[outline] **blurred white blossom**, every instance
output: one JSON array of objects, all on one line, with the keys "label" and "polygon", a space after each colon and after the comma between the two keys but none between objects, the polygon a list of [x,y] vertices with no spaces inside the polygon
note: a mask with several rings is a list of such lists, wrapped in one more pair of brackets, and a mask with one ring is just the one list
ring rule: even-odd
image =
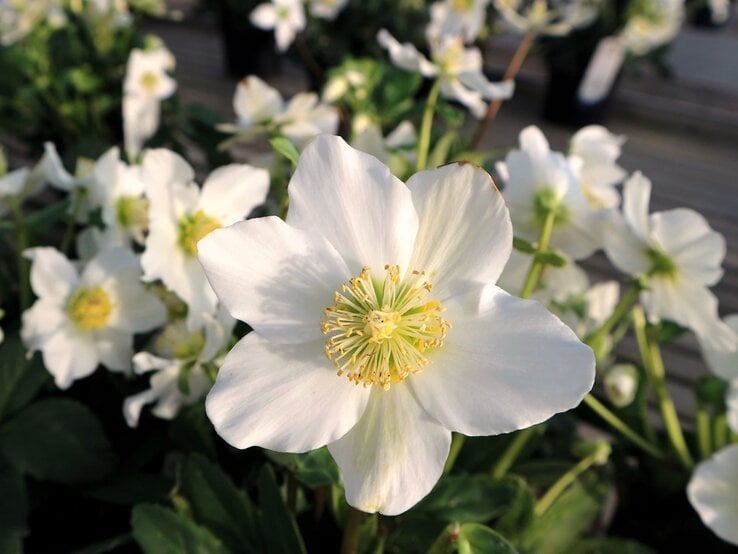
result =
[{"label": "blurred white blossom", "polygon": [[569,151],[569,155],[581,159],[580,179],[582,192],[593,208],[618,208],[620,201],[620,196],[615,186],[623,181],[627,175],[626,171],[616,163],[621,153],[621,147],[625,140],[622,136],[614,135],[604,127],[597,125],[592,125],[580,129],[571,139]]},{"label": "blurred white blossom", "polygon": [[531,33],[553,36],[563,36],[568,34],[574,29],[585,26],[594,20],[598,13],[597,3],[589,0],[555,0],[551,1],[543,0],[493,0],[494,7],[505,23],[512,29],[520,33]]},{"label": "blurred white blossom", "polygon": [[431,4],[430,9],[431,20],[426,30],[426,35],[429,41],[436,40],[443,36],[463,37],[464,42],[470,43],[476,40],[486,21],[486,13],[490,0],[444,0]]},{"label": "blurred white blossom", "polygon": [[311,15],[315,17],[330,20],[334,20],[345,7],[349,0],[308,0]]},{"label": "blurred white blossom", "polygon": [[262,3],[251,12],[250,21],[255,26],[265,30],[274,30],[277,49],[284,52],[292,43],[296,35],[304,29],[306,24],[304,9],[302,0],[271,0],[271,2]]},{"label": "blurred white blossom", "polygon": [[623,39],[626,49],[634,55],[644,55],[656,48],[671,41],[681,28],[685,13],[684,0],[638,0],[629,2],[626,15],[627,21],[620,33]]}]

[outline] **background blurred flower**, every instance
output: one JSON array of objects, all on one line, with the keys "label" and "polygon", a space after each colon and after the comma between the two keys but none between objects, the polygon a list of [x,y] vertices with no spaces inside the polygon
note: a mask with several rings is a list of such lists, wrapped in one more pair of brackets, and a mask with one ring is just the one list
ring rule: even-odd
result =
[{"label": "background blurred flower", "polygon": [[274,29],[276,42],[278,50],[285,51],[295,39],[296,34],[302,31],[305,27],[305,15],[302,0],[271,0],[271,2],[258,5],[251,14],[250,19],[253,24],[262,29],[269,30]]}]

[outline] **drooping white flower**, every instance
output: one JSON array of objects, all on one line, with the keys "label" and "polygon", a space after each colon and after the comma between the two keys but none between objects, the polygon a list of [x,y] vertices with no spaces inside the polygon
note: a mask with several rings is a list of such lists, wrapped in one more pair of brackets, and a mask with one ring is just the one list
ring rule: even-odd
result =
[{"label": "drooping white flower", "polygon": [[161,280],[167,288],[176,293],[188,306],[187,324],[193,329],[202,326],[204,314],[215,315],[217,299],[197,259],[198,241],[215,229],[243,219],[256,207],[264,202],[269,188],[269,172],[244,164],[233,164],[219,168],[211,174],[200,189],[194,181],[194,172],[187,162],[174,152],[162,149],[146,151],[142,163],[142,177],[149,202],[149,231],[141,261],[145,281]]},{"label": "drooping white flower", "polygon": [[625,179],[627,172],[615,162],[621,154],[621,147],[626,138],[611,133],[604,127],[597,125],[590,125],[579,130],[571,139],[569,155],[582,160],[580,175],[582,192],[593,208],[618,208],[620,201],[620,196],[615,186]]},{"label": "drooping white flower", "polygon": [[738,345],[738,337],[718,316],[718,300],[707,287],[717,284],[723,273],[721,266],[726,250],[724,237],[712,229],[704,218],[693,210],[682,208],[649,214],[651,182],[638,171],[624,184],[622,216],[615,211],[609,231],[605,234],[605,250],[609,258],[618,269],[633,276],[648,275],[648,288],[641,293],[641,299],[651,321],[666,319],[690,328],[702,343],[715,350],[734,351]]},{"label": "drooping white flower", "polygon": [[641,0],[637,2],[630,2],[626,13],[627,21],[620,34],[628,51],[635,55],[644,55],[656,48],[671,41],[676,35],[681,27],[685,15],[684,0]]},{"label": "drooping white flower", "polygon": [[262,3],[255,8],[250,16],[251,23],[262,29],[269,30],[274,29],[277,49],[284,52],[293,42],[297,34],[305,28],[305,15],[302,0],[271,0],[271,2]]},{"label": "drooping white flower", "polygon": [[549,209],[555,210],[554,226],[550,241],[551,247],[558,248],[574,260],[582,259],[591,255],[601,244],[601,223],[596,211],[592,208],[582,192],[580,176],[581,165],[575,158],[566,158],[560,153],[551,151],[548,143],[542,132],[536,126],[529,126],[520,133],[520,149],[509,152],[504,161],[496,165],[497,172],[505,182],[504,194],[509,207],[516,235],[531,241],[537,240]]},{"label": "drooping white flower", "polygon": [[416,71],[427,77],[435,77],[441,80],[440,92],[443,97],[456,100],[468,108],[475,117],[480,118],[484,116],[487,106],[485,100],[507,99],[512,96],[514,88],[513,81],[494,83],[487,80],[482,71],[482,57],[478,48],[465,48],[462,40],[452,36],[443,36],[430,42],[431,62],[410,43],[399,43],[387,30],[381,29],[377,37],[380,45],[387,50],[393,63],[399,67],[408,71]]},{"label": "drooping white flower", "polygon": [[522,34],[532,32],[536,34],[554,36],[565,36],[575,29],[585,26],[594,20],[598,13],[597,3],[584,0],[563,0],[550,3],[546,0],[494,0],[493,5],[508,27]]},{"label": "drooping white flower", "polygon": [[146,291],[140,280],[141,272],[138,257],[125,248],[110,249],[102,252],[87,263],[80,274],[72,263],[56,249],[47,247],[29,249],[26,254],[32,261],[30,277],[32,287],[38,298],[31,308],[23,313],[22,338],[29,350],[42,352],[45,366],[53,376],[58,387],[65,390],[76,380],[91,374],[100,363],[114,371],[127,371],[130,367],[134,334],[151,330],[162,324],[166,316],[164,307],[152,293]]},{"label": "drooping white flower", "polygon": [[[210,378],[204,370],[202,365],[210,363],[226,345],[231,336],[234,320],[223,310],[219,310],[217,317],[206,316],[203,327],[191,332],[182,320],[171,323],[165,328],[154,342],[154,353],[140,352],[133,357],[134,372],[138,375],[153,372],[149,388],[137,394],[127,397],[124,402],[123,411],[127,424],[131,427],[137,427],[142,408],[147,404],[155,403],[151,411],[156,416],[163,419],[171,419],[175,417],[182,406],[190,405],[202,398],[212,385]],[[187,391],[180,389],[180,379],[183,371],[186,372]]]},{"label": "drooping white flower", "polygon": [[719,537],[727,542],[738,545],[738,511],[736,507],[738,503],[738,479],[735,472],[738,467],[738,445],[731,445],[719,451],[708,459],[698,464],[694,470],[687,488],[687,495],[692,506],[697,512],[705,525]]},{"label": "drooping white flower", "polygon": [[175,80],[166,73],[173,70],[175,65],[174,55],[161,43],[156,47],[145,50],[133,48],[128,60],[124,85],[123,111],[124,139],[126,152],[131,159],[137,157],[145,141],[154,135],[159,125],[160,111],[160,102],[174,94],[177,85]]},{"label": "drooping white flower", "polygon": [[603,381],[604,388],[608,398],[616,407],[622,408],[631,404],[636,396],[638,388],[638,375],[637,368],[631,364],[617,364],[606,370]]},{"label": "drooping white flower", "polygon": [[297,93],[286,105],[278,90],[272,87],[256,76],[252,75],[239,82],[233,101],[233,106],[237,116],[237,125],[220,125],[219,129],[228,132],[237,133],[246,140],[262,134],[282,135],[300,147],[319,134],[336,132],[339,123],[338,110],[320,102],[316,93]]},{"label": "drooping white flower", "polygon": [[345,7],[349,0],[309,0],[310,14],[315,17],[330,20],[334,20]]},{"label": "drooping white flower", "polygon": [[443,36],[462,37],[467,44],[476,40],[486,21],[486,13],[490,0],[445,0],[438,2],[434,2],[430,7],[431,20],[426,30],[426,35],[430,42]]},{"label": "drooping white flower", "polygon": [[249,323],[253,329],[227,356],[206,402],[208,414],[222,438],[240,449],[255,445],[279,451],[302,452],[327,445],[342,471],[348,502],[365,512],[402,513],[428,493],[439,478],[450,448],[451,430],[470,435],[503,433],[526,427],[577,405],[592,385],[594,365],[593,353],[539,303],[512,297],[494,285],[511,251],[512,229],[504,202],[487,173],[469,164],[454,164],[415,174],[405,185],[375,158],[352,149],[337,137],[320,136],[305,149],[289,186],[290,206],[286,222],[274,217],[257,219],[215,231],[200,242],[199,257],[217,294],[233,316]]}]

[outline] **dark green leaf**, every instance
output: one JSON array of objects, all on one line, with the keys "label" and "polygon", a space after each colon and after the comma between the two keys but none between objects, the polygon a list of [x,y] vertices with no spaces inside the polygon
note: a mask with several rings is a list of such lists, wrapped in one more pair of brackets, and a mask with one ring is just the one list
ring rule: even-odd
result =
[{"label": "dark green leaf", "polygon": [[213,427],[206,415],[203,402],[198,402],[182,409],[172,423],[169,430],[171,438],[176,445],[185,452],[198,451],[210,457],[215,457],[215,447]]},{"label": "dark green leaf", "polygon": [[259,503],[262,509],[262,520],[261,525],[265,546],[265,552],[272,554],[284,554],[307,553],[294,518],[289,512],[283,500],[272,469],[269,465],[265,465],[261,470],[258,481]]},{"label": "dark green leaf", "polygon": [[603,537],[599,538],[587,539],[578,543],[570,554],[655,554],[654,550],[644,545],[632,540],[625,539],[614,537]]},{"label": "dark green leaf", "polygon": [[79,550],[75,550],[73,554],[107,554],[118,551],[119,548],[133,542],[133,536],[129,533],[106,539]]},{"label": "dark green leaf", "polygon": [[63,483],[90,482],[102,477],[114,470],[115,460],[110,445],[96,416],[85,406],[69,399],[53,398],[39,401],[28,406],[0,428],[0,450],[7,460],[19,471],[37,478]]},{"label": "dark green leaf", "polygon": [[521,252],[529,254],[534,254],[536,250],[535,246],[528,241],[519,237],[513,237],[513,248]]},{"label": "dark green leaf", "polygon": [[458,543],[458,550],[459,554],[517,554],[517,550],[501,535],[495,531],[483,525],[474,523],[469,523],[461,526],[459,530]]},{"label": "dark green leaf", "polygon": [[241,490],[237,489],[230,479],[219,467],[198,454],[192,454],[181,463],[179,474],[179,493],[186,497],[195,520],[210,530],[235,552],[261,552],[255,510],[250,500]]},{"label": "dark green leaf", "polygon": [[503,516],[498,519],[495,523],[495,528],[505,536],[514,539],[520,535],[533,520],[536,499],[532,491],[524,479],[516,476],[509,476],[504,479],[514,487],[514,494]]},{"label": "dark green leaf", "polygon": [[141,504],[133,508],[131,522],[135,540],[146,554],[223,554],[229,552],[218,539],[206,529],[197,525],[188,519],[172,511],[157,505]]},{"label": "dark green leaf", "polygon": [[4,420],[7,416],[25,406],[45,383],[51,380],[43,365],[39,354],[30,360],[26,358],[25,349],[19,337],[14,335],[7,337],[0,347],[0,421]]},{"label": "dark green leaf", "polygon": [[416,507],[417,511],[430,513],[440,520],[448,522],[485,522],[502,515],[515,497],[517,485],[513,482],[505,480],[497,481],[486,475],[453,475],[442,478],[430,494]]},{"label": "dark green leaf", "polygon": [[293,144],[286,137],[277,137],[270,139],[270,143],[276,152],[282,155],[292,163],[293,168],[296,167],[299,159],[299,153]]},{"label": "dark green leaf", "polygon": [[0,508],[0,552],[7,554],[21,554],[23,550],[23,538],[26,533],[26,519],[28,507],[24,479],[20,474],[8,466],[2,465],[0,469]]},{"label": "dark green leaf", "polygon": [[296,478],[309,487],[328,486],[339,482],[339,473],[338,468],[326,447],[302,454],[280,453],[266,450],[265,453],[269,459],[278,464],[285,467],[294,474]]},{"label": "dark green leaf", "polygon": [[551,251],[547,251],[536,254],[535,259],[540,263],[556,267],[563,267],[567,264],[567,260],[563,257]]},{"label": "dark green leaf", "polygon": [[166,500],[173,485],[171,481],[159,475],[141,474],[126,474],[120,475],[116,474],[113,479],[92,488],[85,490],[85,495],[96,499],[115,504],[130,505],[146,502],[153,502]]},{"label": "dark green leaf", "polygon": [[667,343],[677,338],[688,330],[684,327],[674,322],[663,320],[658,326],[658,341],[661,343]]}]

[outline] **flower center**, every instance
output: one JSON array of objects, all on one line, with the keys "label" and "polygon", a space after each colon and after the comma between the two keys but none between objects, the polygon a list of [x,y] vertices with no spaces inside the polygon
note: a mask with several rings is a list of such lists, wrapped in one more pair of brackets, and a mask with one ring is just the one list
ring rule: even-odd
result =
[{"label": "flower center", "polygon": [[97,286],[92,288],[80,287],[74,291],[67,301],[66,310],[67,314],[72,321],[79,329],[86,330],[98,330],[105,326],[111,314],[113,306],[109,296],[101,287]]},{"label": "flower center", "polygon": [[116,200],[115,207],[116,218],[121,227],[128,229],[134,227],[146,229],[148,226],[148,212],[149,202],[146,198],[137,196],[123,195]]},{"label": "flower center", "polygon": [[461,12],[469,11],[473,7],[474,1],[472,0],[452,0],[451,3],[452,8],[454,11]]},{"label": "flower center", "polygon": [[198,253],[197,245],[198,241],[213,231],[221,227],[221,223],[216,219],[205,214],[201,209],[193,214],[186,214],[178,221],[178,244],[183,251],[190,256],[194,256]]},{"label": "flower center", "polygon": [[166,358],[175,359],[188,359],[195,358],[199,355],[203,348],[205,343],[205,339],[203,334],[200,330],[190,331],[182,320],[167,325],[157,337],[154,341],[154,349],[157,354]]},{"label": "flower center", "polygon": [[677,269],[675,263],[668,254],[655,247],[650,247],[645,252],[651,263],[651,268],[648,273],[653,276],[661,276],[671,278],[675,277]]},{"label": "flower center", "polygon": [[387,265],[384,281],[373,281],[368,266],[335,293],[335,304],[325,309],[321,331],[329,336],[325,346],[325,354],[337,367],[339,377],[345,373],[350,381],[368,386],[377,384],[388,390],[392,384],[401,382],[411,374],[419,372],[430,360],[423,354],[426,350],[442,347],[447,330],[452,326],[440,316],[445,309],[438,300],[428,299],[432,286],[423,272],[414,271],[401,281],[399,266]]},{"label": "flower center", "polygon": [[159,80],[159,78],[155,72],[151,71],[145,71],[140,78],[140,85],[146,92],[150,93],[154,93],[157,87]]}]

